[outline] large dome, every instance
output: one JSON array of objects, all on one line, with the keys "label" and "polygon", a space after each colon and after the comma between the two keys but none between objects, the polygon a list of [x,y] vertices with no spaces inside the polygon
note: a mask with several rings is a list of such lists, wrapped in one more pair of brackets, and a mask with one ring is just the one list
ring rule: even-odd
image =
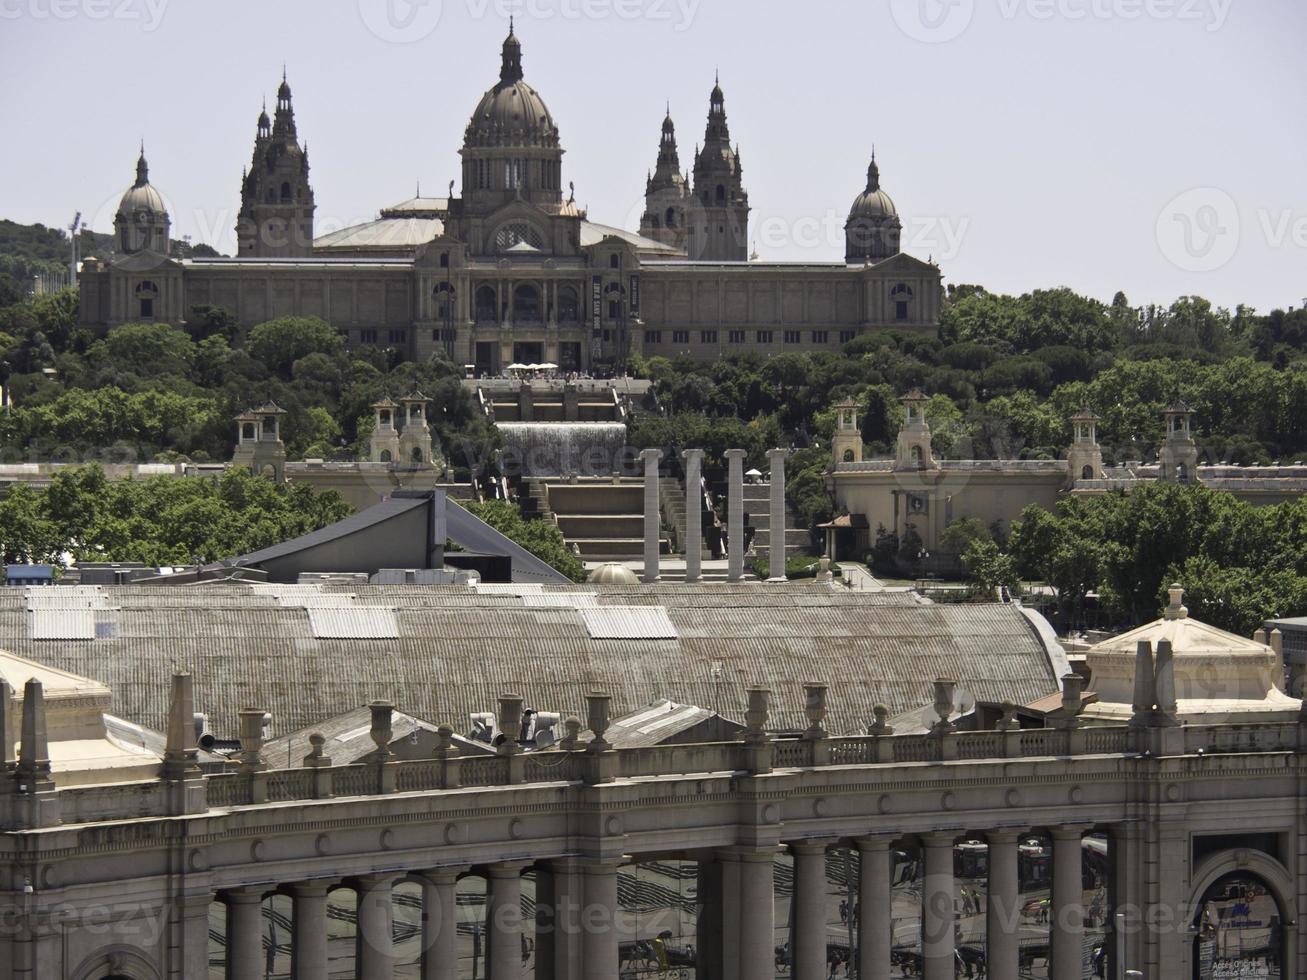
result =
[{"label": "large dome", "polygon": [[161,194],[148,181],[148,167],[142,150],[137,165],[137,177],[135,183],[122,195],[116,217],[135,222],[140,222],[156,218],[167,219],[167,209]]},{"label": "large dome", "polygon": [[503,61],[499,83],[483,95],[472,116],[465,134],[465,147],[523,147],[556,149],[559,145],[559,132],[541,96],[523,80],[521,44],[511,31],[503,46]]},{"label": "large dome", "polygon": [[881,188],[879,167],[873,157],[868,173],[868,182],[866,190],[856,198],[850,212],[849,220],[864,219],[880,220],[898,217],[897,209],[891,197]]}]

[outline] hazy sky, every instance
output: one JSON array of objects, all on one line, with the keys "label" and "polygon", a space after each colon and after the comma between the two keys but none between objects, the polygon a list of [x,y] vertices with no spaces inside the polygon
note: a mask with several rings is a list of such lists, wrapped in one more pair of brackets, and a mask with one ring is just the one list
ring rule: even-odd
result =
[{"label": "hazy sky", "polygon": [[301,136],[309,141],[319,232],[370,218],[415,191],[442,196],[459,173],[458,151],[471,109],[496,78],[509,10],[516,10],[527,80],[541,92],[562,131],[565,175],[594,221],[636,228],[647,170],[654,165],[665,101],[670,99],[686,170],[703,132],[714,70],[718,68],[753,207],[751,233],[764,260],[828,261],[842,258],[844,218],[863,185],[872,145],[905,223],[904,250],[939,261],[948,283],[972,282],[1009,293],[1064,284],[1107,300],[1120,288],[1137,304],[1199,293],[1227,306],[1246,301],[1262,310],[1305,302],[1307,284],[1307,3],[1296,0],[505,0],[0,0],[0,123],[8,144],[0,157],[0,217],[66,226],[79,209],[103,232],[134,173],[137,139],[145,137],[152,181],[169,200],[175,232],[232,252],[241,169],[248,164],[262,98],[272,99],[286,62]]}]

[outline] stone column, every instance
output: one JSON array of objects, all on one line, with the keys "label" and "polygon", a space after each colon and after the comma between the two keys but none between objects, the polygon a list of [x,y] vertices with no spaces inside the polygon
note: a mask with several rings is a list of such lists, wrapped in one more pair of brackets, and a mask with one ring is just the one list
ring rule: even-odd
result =
[{"label": "stone column", "polygon": [[262,909],[263,893],[259,888],[231,890],[225,894],[227,909],[227,973],[232,980],[262,977],[267,970],[263,949],[263,924]]},{"label": "stone column", "polygon": [[696,912],[696,976],[711,977],[722,975],[723,923],[722,863],[708,856],[700,856],[697,869]]},{"label": "stone column", "polygon": [[521,872],[524,865],[513,863],[490,865],[486,874],[488,889],[486,911],[488,980],[522,980],[521,937]]},{"label": "stone column", "polygon": [[922,938],[924,961],[923,980],[955,980],[955,926],[954,843],[956,835],[948,833],[927,835],[921,838],[925,859],[925,873],[922,895]]},{"label": "stone column", "polygon": [[699,581],[701,577],[702,535],[702,462],[705,452],[700,449],[685,450],[682,455],[685,465],[686,495],[685,511],[686,515],[685,568],[685,582],[690,583]]},{"label": "stone column", "polygon": [[986,836],[988,844],[988,866],[989,874],[986,901],[986,959],[989,975],[995,978],[1018,977],[1019,959],[1020,899],[1018,873],[1018,842],[1020,835],[1015,830],[990,831]]},{"label": "stone column", "polygon": [[[583,884],[579,861],[574,858],[562,858],[537,866],[537,919],[536,980],[567,980],[580,975],[582,967],[582,925],[581,914],[584,902]],[[549,909],[541,909],[541,885]]]},{"label": "stone column", "polygon": [[890,845],[892,840],[887,837],[859,838],[855,843],[859,851],[858,980],[890,980],[893,923],[892,906]]},{"label": "stone column", "polygon": [[785,501],[785,462],[788,452],[783,449],[773,449],[768,452],[770,468],[769,571],[769,581],[782,582],[786,580],[786,558],[785,535],[786,516]]},{"label": "stone column", "polygon": [[583,863],[582,870],[584,878],[583,941],[584,946],[582,976],[583,980],[610,980],[619,974],[619,943],[618,920],[620,909],[618,894],[618,863],[611,861]]},{"label": "stone column", "polygon": [[1080,977],[1082,973],[1084,922],[1083,897],[1082,842],[1083,828],[1074,826],[1053,828],[1049,831],[1053,842],[1053,866],[1050,977]]},{"label": "stone column", "polygon": [[456,891],[459,869],[438,869],[419,875],[422,887],[423,899],[422,920],[423,934],[421,980],[458,980],[458,952],[456,912]]},{"label": "stone column", "polygon": [[744,568],[743,497],[743,464],[746,454],[745,450],[739,449],[726,450],[725,455],[728,461],[728,582],[738,582],[743,578]]},{"label": "stone column", "polygon": [[390,980],[393,974],[393,938],[392,877],[383,875],[372,875],[358,879],[355,884],[357,901],[356,952],[356,969],[359,980]]},{"label": "stone column", "polygon": [[809,842],[789,844],[794,861],[793,930],[791,938],[793,980],[826,980],[826,947],[827,943],[826,928],[827,907],[826,884],[826,841]]},{"label": "stone column", "polygon": [[659,553],[661,522],[659,499],[659,463],[662,457],[661,451],[656,449],[646,449],[641,452],[640,458],[644,463],[644,566],[642,581],[651,584],[659,581]]},{"label": "stone column", "polygon": [[739,891],[738,914],[739,918],[738,977],[742,980],[771,977],[775,975],[774,896],[774,852],[771,848],[758,851],[744,851],[739,854]]},{"label": "stone column", "polygon": [[290,891],[293,902],[291,973],[293,980],[312,980],[328,975],[327,918],[327,898],[330,888],[328,884],[320,882],[302,882],[291,886]]}]

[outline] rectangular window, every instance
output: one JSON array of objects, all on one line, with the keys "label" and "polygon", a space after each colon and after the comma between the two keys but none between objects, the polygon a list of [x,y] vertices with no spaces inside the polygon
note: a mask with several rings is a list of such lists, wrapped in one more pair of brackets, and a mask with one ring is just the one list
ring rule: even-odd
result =
[{"label": "rectangular window", "polygon": [[377,343],[378,337],[378,331],[374,329],[363,329],[359,331],[359,342],[365,344],[373,344]]},{"label": "rectangular window", "polygon": [[742,344],[746,342],[745,337],[745,331],[741,330],[731,330],[729,333],[729,342],[732,344]]},{"label": "rectangular window", "polygon": [[661,331],[655,330],[646,330],[644,333],[644,343],[647,345],[657,345],[662,344]]},{"label": "rectangular window", "polygon": [[714,330],[705,330],[701,332],[701,342],[705,344],[714,344],[718,343],[718,331]]},{"label": "rectangular window", "polygon": [[823,331],[812,331],[812,342],[815,344],[824,345],[828,343],[828,331],[821,330]]},{"label": "rectangular window", "polygon": [[451,329],[432,329],[432,338],[433,342],[453,342],[455,339],[455,331]]},{"label": "rectangular window", "polygon": [[604,329],[602,332],[602,340],[605,344],[611,342],[613,332],[609,329]]},{"label": "rectangular window", "polygon": [[847,344],[853,341],[856,337],[856,331],[852,330],[844,330],[840,332],[839,339],[841,344]]},{"label": "rectangular window", "polygon": [[406,331],[399,329],[391,329],[388,333],[388,342],[392,344],[402,344],[406,342]]},{"label": "rectangular window", "polygon": [[801,341],[801,335],[800,331],[794,330],[784,331],[784,343],[789,344],[799,344]]},{"label": "rectangular window", "polygon": [[688,344],[690,341],[689,331],[683,330],[673,331],[673,344]]},{"label": "rectangular window", "polygon": [[769,330],[759,330],[756,334],[756,342],[759,344],[771,344],[773,341],[773,331]]}]

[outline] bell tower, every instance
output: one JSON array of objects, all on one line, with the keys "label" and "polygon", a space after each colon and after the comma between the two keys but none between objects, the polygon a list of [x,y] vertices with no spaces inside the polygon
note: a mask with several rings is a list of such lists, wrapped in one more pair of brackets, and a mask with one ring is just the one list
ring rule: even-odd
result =
[{"label": "bell tower", "polygon": [[834,464],[861,462],[863,457],[863,442],[857,416],[859,408],[858,403],[850,398],[835,405],[836,424],[832,442],[832,455]]},{"label": "bell tower", "polygon": [[934,469],[938,465],[934,457],[931,443],[932,435],[924,410],[928,400],[920,390],[914,389],[901,399],[905,412],[905,423],[898,435],[895,468],[900,470],[915,469]]},{"label": "bell tower", "polygon": [[258,119],[254,153],[250,169],[242,177],[241,208],[237,224],[238,258],[291,258],[306,257],[312,254],[315,203],[310,183],[307,146],[301,147],[298,140],[289,84],[283,72],[273,119],[269,119],[265,106]]},{"label": "bell tower", "polygon": [[1101,419],[1086,407],[1072,417],[1073,439],[1068,454],[1069,483],[1073,485],[1080,481],[1099,480],[1103,478],[1103,459],[1102,450],[1097,438],[1097,427]]},{"label": "bell tower", "polygon": [[1179,400],[1163,411],[1166,423],[1166,438],[1159,454],[1162,480],[1184,484],[1198,482],[1198,450],[1192,435],[1192,420],[1194,413],[1185,402]]},{"label": "bell tower", "polygon": [[722,91],[718,80],[710,96],[710,107],[703,149],[696,152],[694,167],[694,193],[697,217],[689,231],[689,258],[706,261],[748,261],[748,195],[742,184],[742,166],[738,147],[732,147]]},{"label": "bell tower", "polygon": [[640,235],[686,251],[689,233],[687,223],[691,220],[690,209],[692,198],[688,176],[681,173],[674,121],[670,117],[670,104],[663,124],[656,169],[648,179],[646,189],[646,210],[641,220]]}]

